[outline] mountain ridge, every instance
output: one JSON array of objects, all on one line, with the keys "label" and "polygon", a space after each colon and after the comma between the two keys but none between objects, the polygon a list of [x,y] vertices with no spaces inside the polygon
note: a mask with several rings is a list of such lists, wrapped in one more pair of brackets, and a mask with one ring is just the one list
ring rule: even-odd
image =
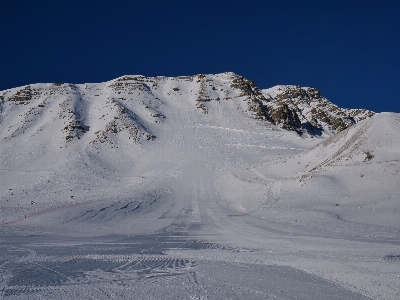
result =
[{"label": "mountain ridge", "polygon": [[[298,86],[278,86],[268,89],[261,90],[250,80],[231,72],[218,74],[171,77],[147,77],[140,75],[125,75],[103,83],[85,84],[54,83],[50,84],[33,84],[0,92],[0,124],[5,122],[9,113],[12,117],[6,133],[0,131],[0,139],[9,139],[36,128],[35,134],[39,134],[43,127],[50,125],[42,122],[45,117],[51,118],[52,122],[63,120],[61,130],[66,141],[80,139],[88,133],[91,137],[90,144],[111,143],[114,135],[123,135],[128,139],[139,143],[156,138],[154,124],[164,122],[167,116],[160,109],[169,98],[184,97],[194,104],[193,109],[203,114],[213,113],[217,103],[227,101],[250,117],[265,122],[265,125],[276,130],[282,129],[294,131],[301,135],[314,137],[324,134],[331,135],[373,115],[372,111],[339,108],[321,95],[318,90],[311,88],[302,88]],[[20,124],[16,124],[17,119]]]}]

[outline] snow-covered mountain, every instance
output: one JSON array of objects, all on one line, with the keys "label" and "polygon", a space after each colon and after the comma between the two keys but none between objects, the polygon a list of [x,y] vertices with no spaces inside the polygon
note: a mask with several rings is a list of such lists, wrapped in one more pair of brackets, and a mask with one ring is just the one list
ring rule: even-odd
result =
[{"label": "snow-covered mountain", "polygon": [[[232,73],[175,77],[124,76],[107,82],[95,84],[33,84],[0,92],[0,274],[0,295],[17,299],[29,295],[33,298],[112,298],[119,294],[123,298],[163,298],[167,290],[172,298],[230,298],[263,299],[280,294],[279,299],[319,299],[329,294],[342,299],[398,299],[399,224],[400,119],[398,114],[339,108],[323,97],[316,89],[293,86],[278,86],[265,90],[258,89],[252,81]],[[274,280],[266,289],[264,277],[267,272]],[[277,294],[271,294],[282,278],[286,278]],[[273,265],[275,269],[254,271]],[[243,269],[250,271],[240,278]],[[289,294],[286,286],[294,286]]]},{"label": "snow-covered mountain", "polygon": [[209,120],[224,114],[240,114],[240,118],[254,118],[264,122],[266,127],[277,129],[278,127],[312,135],[333,134],[374,114],[370,111],[339,108],[320,95],[316,89],[291,86],[279,86],[265,90],[259,90],[252,81],[232,73],[214,74],[171,78],[163,77],[148,78],[141,76],[124,76],[108,82],[97,84],[83,84],[79,85],[62,83],[48,84],[34,84],[0,92],[0,119],[1,125],[0,140],[8,140],[17,137],[40,139],[49,137],[60,146],[82,138],[82,145],[107,143],[117,145],[117,139],[127,139],[139,143],[154,139],[169,116],[164,111],[166,106],[181,98],[182,105],[177,104],[177,109],[187,108],[202,114],[209,114],[204,120]]}]

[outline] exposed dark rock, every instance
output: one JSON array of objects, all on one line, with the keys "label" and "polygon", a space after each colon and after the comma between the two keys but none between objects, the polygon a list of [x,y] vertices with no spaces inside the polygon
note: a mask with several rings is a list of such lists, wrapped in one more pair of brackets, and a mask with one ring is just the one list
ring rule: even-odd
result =
[{"label": "exposed dark rock", "polygon": [[17,104],[28,104],[32,97],[31,88],[29,85],[19,90],[12,96],[8,98],[8,101],[13,101]]},{"label": "exposed dark rock", "polygon": [[273,123],[285,129],[292,130],[302,133],[306,132],[312,135],[316,135],[320,134],[324,131],[328,131],[334,133],[341,131],[358,122],[366,118],[373,116],[373,112],[362,109],[344,109],[338,107],[322,96],[318,90],[314,88],[302,88],[299,86],[282,86],[274,90],[275,95],[271,95],[271,89],[263,91],[264,95],[270,100],[266,105],[271,117]]}]

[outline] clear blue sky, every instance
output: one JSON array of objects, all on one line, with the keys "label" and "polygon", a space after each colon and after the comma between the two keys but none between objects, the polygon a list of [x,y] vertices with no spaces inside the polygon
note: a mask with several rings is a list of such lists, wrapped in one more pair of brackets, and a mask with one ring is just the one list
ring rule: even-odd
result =
[{"label": "clear blue sky", "polygon": [[400,112],[400,1],[379,0],[315,1],[298,0],[288,1],[240,1],[170,0],[161,1],[143,0],[139,1],[65,0],[40,1],[0,0],[0,90],[33,83],[58,81],[76,83],[107,81],[126,74],[139,74],[147,76],[172,76],[231,71],[253,80],[261,88],[266,88],[279,84],[296,84],[315,87],[330,100],[341,107]]}]

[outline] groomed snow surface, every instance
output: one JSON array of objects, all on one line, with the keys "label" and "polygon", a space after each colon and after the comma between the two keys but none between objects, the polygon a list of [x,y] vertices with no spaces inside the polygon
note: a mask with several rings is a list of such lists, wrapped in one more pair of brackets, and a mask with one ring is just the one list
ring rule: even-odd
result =
[{"label": "groomed snow surface", "polygon": [[[392,113],[377,114],[331,137],[304,138],[293,132],[285,131],[250,117],[238,99],[207,102],[207,113],[196,107],[195,87],[163,77],[163,84],[148,91],[138,90],[144,102],[162,116],[153,122],[137,106],[135,116],[140,130],[156,137],[133,144],[128,131],[117,131],[103,143],[90,143],[95,137],[96,127],[114,120],[106,105],[105,84],[92,85],[93,96],[80,85],[82,98],[74,100],[74,111],[83,121],[87,133],[66,142],[60,121],[53,116],[60,105],[47,106],[45,111],[30,115],[26,126],[15,133],[9,126],[16,126],[25,106],[4,107],[0,135],[0,297],[4,299],[395,299],[400,298],[400,115]],[[230,73],[213,78],[223,85]]]}]

